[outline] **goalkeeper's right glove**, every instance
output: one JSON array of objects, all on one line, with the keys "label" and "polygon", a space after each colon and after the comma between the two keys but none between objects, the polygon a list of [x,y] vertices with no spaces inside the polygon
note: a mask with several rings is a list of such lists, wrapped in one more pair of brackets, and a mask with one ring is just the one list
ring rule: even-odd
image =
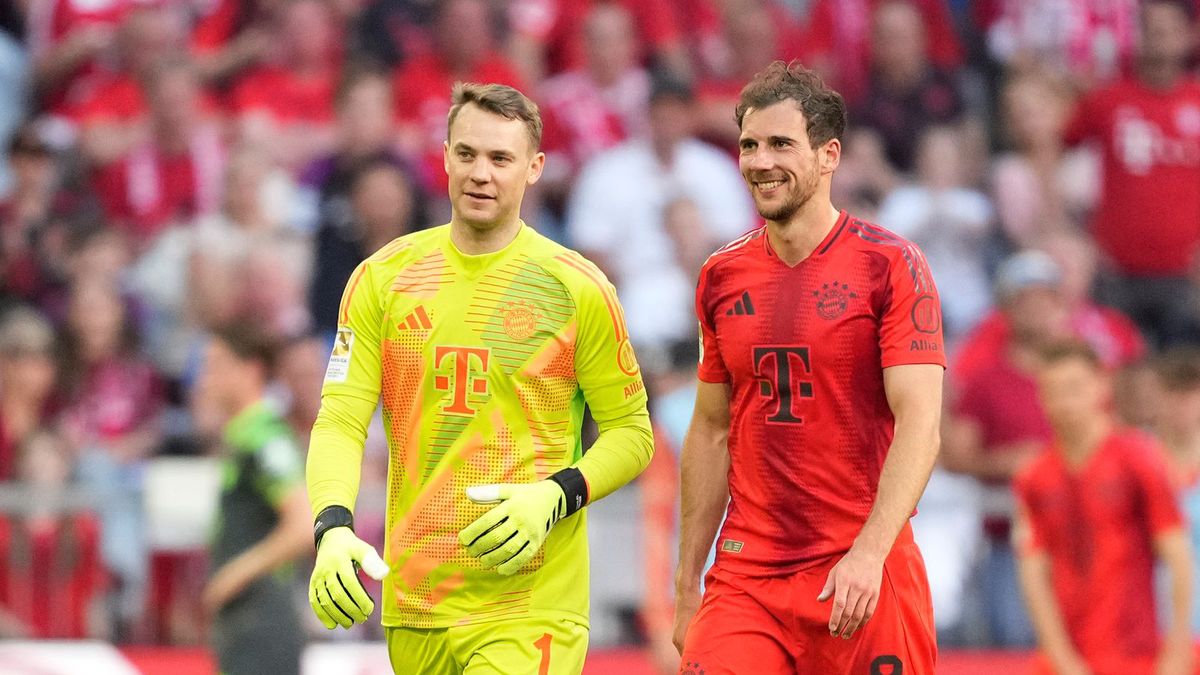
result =
[{"label": "goalkeeper's right glove", "polygon": [[357,571],[360,566],[372,579],[381,580],[388,574],[388,567],[371,545],[358,538],[353,532],[350,512],[342,506],[327,507],[318,516],[315,527],[317,556],[310,582],[309,599],[314,612],[323,625],[331,630],[340,625],[346,629],[357,623],[365,622],[374,610],[374,602],[358,578]]}]

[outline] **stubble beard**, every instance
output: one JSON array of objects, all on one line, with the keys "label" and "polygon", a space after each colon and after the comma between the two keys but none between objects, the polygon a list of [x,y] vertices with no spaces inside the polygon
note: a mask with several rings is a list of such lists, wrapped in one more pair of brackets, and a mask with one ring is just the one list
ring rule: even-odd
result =
[{"label": "stubble beard", "polygon": [[798,185],[791,193],[784,203],[772,210],[756,204],[759,215],[766,220],[781,223],[789,220],[810,201],[817,189],[817,181],[815,177],[803,185]]}]

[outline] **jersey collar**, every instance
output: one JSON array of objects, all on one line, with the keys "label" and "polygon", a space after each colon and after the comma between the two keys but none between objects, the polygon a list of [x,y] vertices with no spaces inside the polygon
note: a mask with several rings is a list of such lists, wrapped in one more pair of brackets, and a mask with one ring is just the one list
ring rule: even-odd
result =
[{"label": "jersey collar", "polygon": [[520,229],[511,242],[500,250],[490,253],[475,255],[470,255],[462,252],[454,244],[450,234],[450,227],[446,228],[444,247],[448,261],[458,270],[465,273],[469,276],[475,276],[491,269],[513,257],[525,248],[525,242],[532,236],[533,230],[522,219]]}]

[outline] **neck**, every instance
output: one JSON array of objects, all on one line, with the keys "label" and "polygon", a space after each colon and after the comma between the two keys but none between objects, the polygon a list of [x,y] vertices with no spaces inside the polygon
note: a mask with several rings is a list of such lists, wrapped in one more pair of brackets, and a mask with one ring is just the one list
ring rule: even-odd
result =
[{"label": "neck", "polygon": [[794,265],[808,257],[828,234],[836,223],[840,215],[839,211],[833,207],[828,198],[828,190],[822,195],[815,195],[802,207],[786,221],[767,220],[767,234],[769,242],[778,256],[788,265]]},{"label": "neck", "polygon": [[1159,432],[1165,446],[1176,459],[1187,461],[1200,460],[1200,429],[1190,428],[1166,428]]},{"label": "neck", "polygon": [[1111,431],[1112,423],[1108,416],[1102,413],[1088,418],[1087,422],[1076,427],[1070,428],[1060,428],[1056,430],[1058,441],[1068,463],[1074,466],[1080,466],[1094,453]]},{"label": "neck", "polygon": [[455,215],[451,221],[450,233],[451,241],[459,251],[467,255],[482,255],[496,252],[504,248],[514,240],[520,230],[522,223],[520,219],[515,215],[502,224],[487,229],[475,227],[461,220]]}]

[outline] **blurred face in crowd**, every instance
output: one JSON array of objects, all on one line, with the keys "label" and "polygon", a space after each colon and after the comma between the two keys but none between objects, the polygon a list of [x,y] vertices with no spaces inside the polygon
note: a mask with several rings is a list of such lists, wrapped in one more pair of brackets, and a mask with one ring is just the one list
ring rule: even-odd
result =
[{"label": "blurred face in crowd", "polygon": [[1190,435],[1200,429],[1200,383],[1189,386],[1163,386],[1160,380],[1156,425],[1166,434]]},{"label": "blurred face in crowd", "polygon": [[270,169],[269,162],[259,153],[247,149],[235,154],[226,166],[225,199],[226,212],[235,223],[242,226],[256,225],[260,220],[263,204],[262,189]]},{"label": "blurred face in crowd", "polygon": [[255,361],[241,358],[221,339],[215,338],[209,341],[204,353],[204,364],[197,383],[198,394],[206,398],[209,405],[213,406],[226,418],[237,413],[248,392],[259,392],[267,378],[262,366]]},{"label": "blurred face in crowd", "polygon": [[1006,86],[1002,96],[1007,129],[1017,147],[1028,150],[1046,147],[1056,147],[1060,142],[1061,135],[1067,121],[1068,105],[1061,91],[1051,85],[1049,81],[1035,77],[1022,77],[1011,82]]},{"label": "blurred face in crowd", "polygon": [[16,397],[35,407],[40,407],[52,393],[56,382],[57,371],[53,348],[53,337],[48,326],[29,325],[25,327],[11,344],[6,344],[0,352],[0,390],[7,396]]},{"label": "blurred face in crowd", "polygon": [[343,150],[353,156],[361,156],[377,152],[387,147],[392,134],[393,108],[393,98],[390,83],[382,77],[369,77],[361,80],[346,92],[345,97],[338,109],[339,130]]},{"label": "blurred face in crowd", "polygon": [[871,35],[872,68],[886,80],[906,80],[921,72],[926,65],[926,45],[923,20],[917,9],[911,3],[901,0],[892,0],[879,5],[874,13]]},{"label": "blurred face in crowd", "polygon": [[362,237],[375,250],[395,238],[404,234],[404,229],[410,218],[412,206],[412,196],[406,177],[398,168],[388,165],[379,165],[366,171],[355,183],[351,198],[356,223],[362,230]]},{"label": "blurred face in crowd", "polygon": [[283,43],[291,52],[295,64],[311,65],[323,63],[330,55],[333,37],[330,13],[324,4],[316,0],[300,0],[285,6],[281,28]]},{"label": "blurred face in crowd", "polygon": [[454,69],[460,70],[472,68],[484,58],[491,47],[489,18],[486,4],[480,0],[446,0],[435,26],[435,37],[439,52],[451,65]]},{"label": "blurred face in crowd", "polygon": [[734,63],[734,70],[746,77],[751,77],[777,57],[778,50],[776,25],[765,3],[760,0],[734,0],[727,4],[724,10],[725,39],[731,50]]},{"label": "blurred face in crowd", "polygon": [[70,329],[81,350],[81,356],[86,363],[94,363],[117,355],[121,352],[126,313],[122,300],[115,287],[100,283],[90,283],[84,278],[73,285],[68,318]]},{"label": "blurred face in crowd", "polygon": [[787,100],[759,109],[750,109],[744,117],[739,142],[739,165],[760,216],[770,221],[785,223],[809,202],[817,192],[822,180],[829,181],[840,159],[841,142],[834,138],[818,148],[813,148],[809,141],[805,116],[795,101]]},{"label": "blurred face in crowd", "polygon": [[1063,233],[1050,236],[1041,243],[1041,248],[1053,258],[1062,271],[1061,292],[1066,303],[1070,307],[1088,300],[1096,273],[1097,255],[1094,246],[1085,238],[1076,234]]},{"label": "blurred face in crowd", "polygon": [[526,188],[537,182],[544,166],[545,156],[534,148],[525,124],[518,119],[509,119],[487,111],[473,104],[463,105],[449,132],[449,137],[444,146],[444,163],[449,179],[449,193],[455,218],[474,229],[487,231],[517,219]]},{"label": "blurred face in crowd", "polygon": [[[289,414],[292,419],[305,421],[310,428],[317,415],[320,403],[320,394],[323,383],[328,351],[320,339],[313,337],[293,342],[282,351],[279,357],[277,372],[277,379],[289,392],[291,403]],[[303,429],[306,434],[309,429]]]},{"label": "blurred face in crowd", "polygon": [[166,56],[183,43],[183,29],[172,14],[160,7],[142,7],[129,14],[120,27],[118,33],[118,43],[121,53],[121,59],[126,69],[131,73],[140,74],[146,72],[152,65]]},{"label": "blurred face in crowd", "polygon": [[601,4],[594,7],[589,14],[584,26],[584,44],[588,67],[594,79],[602,85],[609,85],[617,81],[620,76],[635,65],[637,57],[637,45],[632,17],[625,8],[617,4]]},{"label": "blurred face in crowd", "polygon": [[1106,415],[1112,392],[1110,377],[1101,369],[1080,356],[1061,359],[1043,366],[1039,372],[1038,383],[1043,408],[1052,426],[1060,433],[1069,433],[1089,425],[1096,419]]},{"label": "blurred face in crowd", "polygon": [[1046,286],[1033,286],[1014,292],[1002,301],[1002,310],[1009,321],[1013,339],[1027,345],[1046,345],[1066,338],[1070,335],[1069,322],[1069,312],[1060,289]]},{"label": "blurred face in crowd", "polygon": [[693,108],[694,101],[672,94],[663,94],[650,101],[648,112],[649,127],[652,143],[661,153],[668,153],[679,143],[692,136],[695,120]]},{"label": "blurred face in crowd", "polygon": [[931,127],[922,134],[918,147],[916,162],[916,169],[921,181],[924,185],[938,189],[947,189],[961,185],[964,170],[961,154],[963,140],[961,134],[951,127]]},{"label": "blurred face in crowd", "polygon": [[1150,2],[1144,4],[1141,13],[1141,30],[1139,52],[1142,59],[1150,65],[1168,65],[1182,67],[1195,43],[1191,23],[1184,9],[1175,4],[1167,2]]}]

